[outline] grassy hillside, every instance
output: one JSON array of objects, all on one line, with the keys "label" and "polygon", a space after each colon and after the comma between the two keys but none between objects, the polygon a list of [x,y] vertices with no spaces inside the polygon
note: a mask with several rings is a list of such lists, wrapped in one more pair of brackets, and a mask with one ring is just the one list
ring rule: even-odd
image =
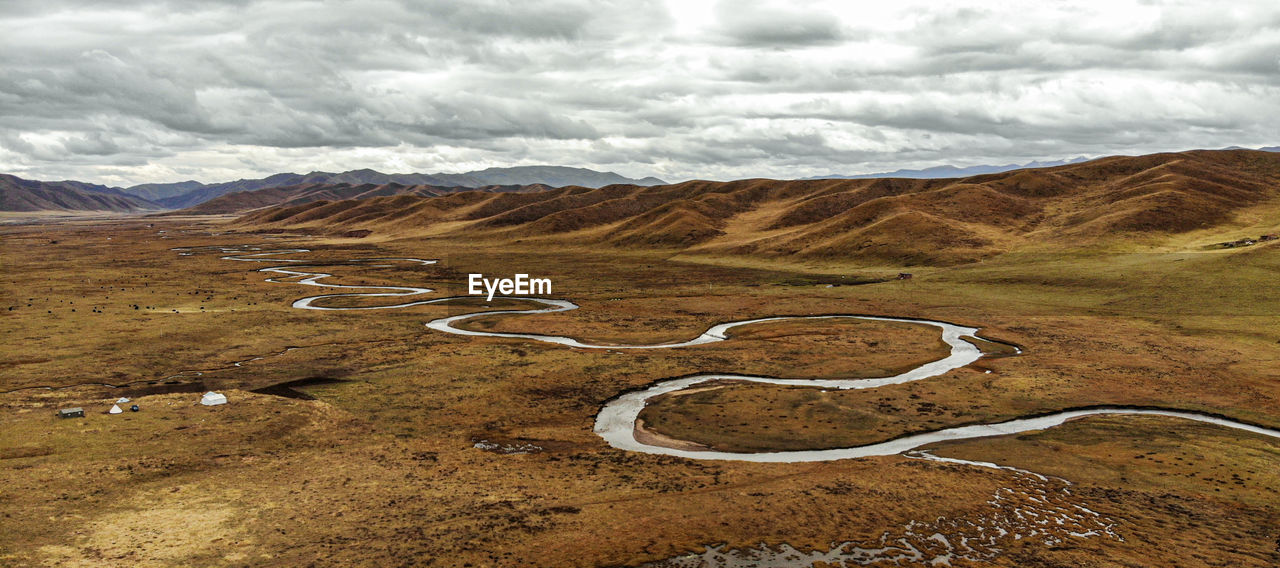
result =
[{"label": "grassy hillside", "polygon": [[141,198],[125,194],[111,188],[70,181],[51,182],[28,180],[9,175],[0,174],[0,211],[30,212],[35,211],[101,211],[124,212],[162,208],[156,204]]},{"label": "grassy hillside", "polygon": [[195,206],[175,212],[180,215],[241,213],[268,207],[287,208],[318,201],[341,201],[405,195],[428,197],[445,195],[462,191],[505,192],[536,192],[548,189],[545,185],[523,185],[485,186],[476,188],[452,187],[429,185],[407,185],[395,183],[374,184],[370,183],[357,184],[347,183],[302,183],[302,184],[231,193],[217,197]]},{"label": "grassy hillside", "polygon": [[293,207],[268,209],[240,218],[238,227],[303,229],[320,233],[367,229],[379,237],[458,236],[500,242],[590,243],[625,248],[668,248],[696,254],[842,259],[898,265],[959,264],[1007,253],[1082,247],[1121,249],[1179,244],[1200,246],[1273,232],[1280,224],[1280,154],[1246,150],[1185,152],[1133,157],[1111,157],[1078,164],[951,179],[806,180],[784,181],[759,179],[724,182],[695,181],[654,187],[614,185],[596,189],[570,187],[530,194],[504,194],[462,199],[429,196],[368,198],[355,202],[318,201]]}]

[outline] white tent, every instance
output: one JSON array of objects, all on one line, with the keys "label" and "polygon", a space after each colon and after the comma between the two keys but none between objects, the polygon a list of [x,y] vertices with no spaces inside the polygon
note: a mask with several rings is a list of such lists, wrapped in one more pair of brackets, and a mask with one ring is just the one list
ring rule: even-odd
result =
[{"label": "white tent", "polygon": [[119,414],[123,412],[121,408],[117,405],[113,405],[109,411],[109,414]]},{"label": "white tent", "polygon": [[121,397],[115,402],[118,404],[122,404],[129,403],[130,399],[125,397]]},{"label": "white tent", "polygon": [[227,400],[226,396],[220,393],[210,391],[204,394],[200,401],[201,404],[209,406],[226,404]]}]

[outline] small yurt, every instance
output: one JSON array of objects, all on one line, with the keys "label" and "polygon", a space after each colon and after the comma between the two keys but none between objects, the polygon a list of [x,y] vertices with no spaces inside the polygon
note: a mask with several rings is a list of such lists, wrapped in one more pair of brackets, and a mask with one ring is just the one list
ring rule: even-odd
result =
[{"label": "small yurt", "polygon": [[200,401],[202,405],[210,406],[226,404],[227,400],[226,396],[220,393],[211,391],[204,394]]}]

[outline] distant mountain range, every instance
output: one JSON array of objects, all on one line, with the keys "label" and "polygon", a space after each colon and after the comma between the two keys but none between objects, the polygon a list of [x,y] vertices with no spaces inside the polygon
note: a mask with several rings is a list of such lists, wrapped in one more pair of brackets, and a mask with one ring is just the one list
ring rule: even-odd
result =
[{"label": "distant mountain range", "polygon": [[[999,173],[1021,169],[1031,169],[1053,167],[1084,162],[1091,158],[1077,157],[1072,159],[1045,161],[1033,161],[1025,164],[983,165],[960,167],[949,165],[936,166],[922,169],[901,169],[889,172],[849,175],[834,174],[801,178],[806,180],[827,179],[868,179],[891,178],[922,179],[936,179],[957,178],[988,174]],[[1280,152],[1280,146],[1256,148],[1260,151]],[[1232,146],[1221,150],[1247,150],[1251,148]]]},{"label": "distant mountain range", "polygon": [[[475,189],[493,192],[536,192],[558,187],[577,186],[594,189],[610,185],[659,186],[667,183],[652,176],[634,180],[615,173],[560,166],[522,166],[505,168],[492,168],[459,174],[419,173],[387,174],[368,169],[341,172],[281,173],[262,178],[208,184],[192,180],[172,183],[153,183],[120,188],[74,181],[33,181],[0,174],[0,211],[78,210],[105,211],[175,210],[192,208],[214,200],[210,206],[191,210],[197,213],[231,213],[274,205],[406,194],[426,196],[454,193],[462,189]],[[1085,157],[1064,160],[1035,161],[1024,164],[982,165],[963,167],[948,165],[870,174],[813,176],[803,180],[904,178],[909,179],[943,179],[995,174],[1016,170],[1048,168],[1085,162]],[[285,188],[276,192],[262,192],[231,200],[217,200],[221,197],[274,188]],[[1268,152],[1280,152],[1280,146],[1258,148]]]},{"label": "distant mountain range", "polygon": [[551,190],[550,186],[540,184],[518,185],[493,185],[474,188],[462,187],[442,187],[427,185],[406,185],[395,183],[382,184],[316,183],[307,183],[293,186],[271,187],[257,190],[229,193],[191,207],[172,212],[181,215],[195,215],[241,213],[266,207],[289,208],[317,201],[333,202],[403,195],[422,196],[440,196],[465,191],[495,193],[530,193]]},{"label": "distant mountain range", "polygon": [[169,183],[157,183],[136,185],[123,190],[129,194],[153,201],[173,197],[194,191],[207,185],[193,180],[183,182]]},{"label": "distant mountain range", "polygon": [[1026,164],[988,165],[981,165],[965,167],[958,167],[950,165],[944,165],[921,169],[902,169],[890,172],[850,175],[839,175],[835,174],[802,178],[807,180],[824,179],[870,179],[887,178],[932,179],[957,178],[979,175],[999,173],[1020,169],[1027,169],[1052,167],[1083,162],[1089,159],[1082,157],[1072,159],[1049,161],[1033,161]]},{"label": "distant mountain range", "polygon": [[[593,189],[616,184],[649,186],[666,184],[663,180],[652,177],[633,179],[615,173],[560,166],[522,166],[506,168],[494,168],[458,174],[426,174],[420,173],[388,174],[366,169],[343,172],[279,173],[264,178],[207,184],[192,180],[172,183],[151,183],[122,188],[72,181],[51,182],[26,180],[6,174],[0,181],[0,211],[79,210],[102,211],[124,211],[182,209],[192,207],[225,195],[271,188],[325,185],[343,185],[337,192],[291,191],[281,194],[283,201],[333,198],[342,195],[358,195],[370,192],[375,196],[403,192],[437,195],[465,189],[483,189],[491,191],[515,191],[514,186],[531,186],[534,191],[550,187],[581,186]],[[211,210],[239,210],[268,198],[275,194],[266,193],[247,200],[226,202]],[[389,186],[375,192],[372,186]]]},{"label": "distant mountain range", "polygon": [[554,187],[573,186],[596,188],[616,184],[629,184],[645,186],[662,185],[665,181],[652,177],[637,179],[628,178],[612,172],[601,172],[588,169],[557,166],[523,166],[507,168],[492,168],[459,174],[426,174],[420,173],[388,174],[369,169],[354,170],[340,173],[312,172],[307,174],[283,173],[259,179],[245,179],[229,182],[210,184],[188,181],[166,184],[146,184],[123,189],[126,193],[153,200],[166,208],[179,209],[194,206],[220,196],[238,192],[307,184],[372,184],[376,185],[397,184],[409,186],[426,185],[440,188],[449,187],[478,188],[489,186],[529,185],[538,184]]}]

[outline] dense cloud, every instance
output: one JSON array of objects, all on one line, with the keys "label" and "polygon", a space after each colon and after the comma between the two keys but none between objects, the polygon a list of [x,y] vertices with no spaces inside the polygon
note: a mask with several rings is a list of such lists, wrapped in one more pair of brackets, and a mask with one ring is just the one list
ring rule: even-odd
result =
[{"label": "dense cloud", "polygon": [[545,163],[589,167],[669,179],[809,176],[950,164],[998,163],[1207,147],[1276,145],[1280,124],[1280,5],[1270,2],[920,3],[623,1],[236,1],[9,1],[0,4],[0,171],[41,179],[71,178],[118,185],[192,178],[217,181],[284,171],[375,169],[386,171],[462,171],[486,167]]}]

